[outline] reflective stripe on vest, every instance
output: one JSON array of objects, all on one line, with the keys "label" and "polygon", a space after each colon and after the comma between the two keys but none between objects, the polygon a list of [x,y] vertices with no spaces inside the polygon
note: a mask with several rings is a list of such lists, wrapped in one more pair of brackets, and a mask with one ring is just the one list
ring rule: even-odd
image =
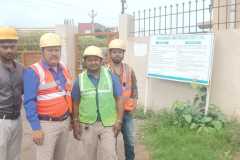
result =
[{"label": "reflective stripe on vest", "polygon": [[72,111],[71,97],[70,95],[72,87],[71,81],[71,77],[67,69],[64,65],[60,64],[63,69],[63,73],[66,80],[65,90],[60,89],[56,82],[55,81],[50,71],[49,71],[42,66],[41,62],[39,62],[34,64],[31,67],[38,76],[39,78],[40,83],[38,88],[37,101],[37,110],[39,114],[54,116],[60,116],[64,114],[64,113],[68,111]]},{"label": "reflective stripe on vest", "polygon": [[49,100],[57,98],[64,96],[66,96],[66,92],[64,91],[60,92],[52,93],[48,94],[40,95],[36,98],[39,100]]},{"label": "reflective stripe on vest", "polygon": [[100,78],[98,83],[98,87],[96,88],[88,77],[86,70],[79,75],[79,82],[81,97],[79,108],[79,117],[81,122],[90,124],[94,123],[97,119],[97,108],[96,99],[98,95],[99,105],[98,107],[101,119],[102,122],[104,126],[111,126],[116,122],[117,116],[116,106],[115,99],[113,95],[113,89],[111,75],[109,72],[109,70],[104,67],[102,67],[100,73]]},{"label": "reflective stripe on vest", "polygon": [[57,87],[57,85],[55,81],[54,82],[46,83],[45,84],[41,83],[40,82],[39,88],[40,90],[47,89],[55,87]]}]

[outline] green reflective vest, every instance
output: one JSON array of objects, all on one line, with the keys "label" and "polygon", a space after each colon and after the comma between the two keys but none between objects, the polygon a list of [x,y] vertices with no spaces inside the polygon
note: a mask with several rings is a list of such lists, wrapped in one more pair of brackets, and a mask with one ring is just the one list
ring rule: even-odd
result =
[{"label": "green reflective vest", "polygon": [[88,77],[87,72],[87,71],[82,72],[79,76],[79,83],[81,96],[79,108],[79,114],[80,122],[90,124],[96,122],[97,118],[97,105],[96,100],[98,95],[99,105],[99,111],[101,120],[104,126],[112,126],[115,122],[117,118],[116,104],[115,99],[113,95],[113,88],[112,79],[108,69],[104,67],[101,67],[100,73],[100,77],[97,88],[94,85]]}]

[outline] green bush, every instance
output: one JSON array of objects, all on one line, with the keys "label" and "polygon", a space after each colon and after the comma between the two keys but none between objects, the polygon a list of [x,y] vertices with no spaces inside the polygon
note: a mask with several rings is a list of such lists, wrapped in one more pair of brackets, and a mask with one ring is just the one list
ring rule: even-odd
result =
[{"label": "green bush", "polygon": [[201,132],[197,133],[195,130],[191,130],[188,126],[180,127],[173,125],[175,120],[176,116],[174,112],[164,111],[158,112],[152,112],[153,114],[149,117],[144,119],[144,123],[140,127],[140,136],[142,143],[146,145],[149,152],[152,160],[232,160],[237,152],[239,152],[240,144],[240,123],[233,121],[226,121],[224,127],[216,132]]},{"label": "green bush", "polygon": [[235,121],[228,121],[218,107],[214,105],[209,106],[208,114],[204,115],[204,110],[206,103],[206,90],[205,86],[193,85],[193,88],[196,89],[196,94],[192,102],[186,102],[178,101],[173,104],[170,110],[164,110],[157,112],[147,111],[144,115],[143,108],[138,108],[134,114],[135,118],[139,118],[144,120],[142,125],[140,127],[140,139],[147,147],[150,153],[152,160],[234,160],[235,156],[240,150],[240,124]]},{"label": "green bush", "polygon": [[219,130],[224,127],[225,119],[223,113],[215,106],[210,104],[208,113],[206,116],[204,113],[201,109],[196,106],[189,103],[188,103],[177,101],[178,102],[174,103],[172,107],[175,118],[174,125],[181,127],[188,127],[191,129],[196,129],[198,133],[199,132],[204,131],[209,132],[217,130]]},{"label": "green bush", "polygon": [[179,101],[175,102],[172,106],[173,113],[175,114],[175,118],[174,125],[176,125],[180,127],[188,127],[191,129],[196,129],[198,133],[199,132],[205,131],[206,132],[210,132],[214,131],[219,130],[223,128],[225,120],[224,115],[217,106],[213,105],[210,105],[207,114],[203,113],[205,112],[206,98],[207,94],[207,90],[205,86],[201,85],[192,84],[192,87],[196,90],[196,94],[192,103],[190,102],[183,102]]}]

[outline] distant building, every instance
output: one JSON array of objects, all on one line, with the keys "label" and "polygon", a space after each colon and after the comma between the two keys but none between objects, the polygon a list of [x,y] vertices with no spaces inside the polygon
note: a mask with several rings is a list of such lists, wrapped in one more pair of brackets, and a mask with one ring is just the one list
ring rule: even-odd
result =
[{"label": "distant building", "polygon": [[92,26],[91,23],[78,23],[78,32],[81,33],[90,33],[91,31]]},{"label": "distant building", "polygon": [[[92,24],[90,23],[78,23],[78,32],[81,33],[91,33],[92,28]],[[103,32],[107,29],[106,28],[105,26],[98,23],[94,23],[94,26],[95,32]]]}]

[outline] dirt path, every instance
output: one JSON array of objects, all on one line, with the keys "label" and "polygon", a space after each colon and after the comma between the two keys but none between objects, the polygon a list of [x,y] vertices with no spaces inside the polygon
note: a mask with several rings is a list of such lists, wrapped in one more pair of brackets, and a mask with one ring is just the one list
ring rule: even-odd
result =
[{"label": "dirt path", "polygon": [[240,153],[237,153],[234,157],[234,159],[232,160],[240,160]]},{"label": "dirt path", "polygon": [[135,128],[136,134],[135,132],[136,141],[136,145],[135,150],[136,158],[134,159],[139,160],[150,160],[150,156],[148,152],[143,144],[141,144],[140,139],[139,141],[141,134],[140,136],[139,126],[144,122],[141,120],[135,120]]},{"label": "dirt path", "polygon": [[[34,144],[32,143],[31,136],[31,131],[28,124],[24,118],[23,122],[24,134],[23,138],[22,153],[22,159],[25,160],[35,160],[35,153]],[[82,150],[83,147],[81,141],[77,141],[72,137],[72,133],[70,133],[69,144],[68,143],[67,155],[66,160],[81,160]],[[146,151],[144,146],[139,143],[138,138],[136,141],[136,156],[135,160],[150,160],[147,151]],[[118,139],[118,154],[119,160],[124,160],[124,157],[123,142],[121,134]],[[136,122],[136,130],[138,130],[137,127],[139,122]]]}]

